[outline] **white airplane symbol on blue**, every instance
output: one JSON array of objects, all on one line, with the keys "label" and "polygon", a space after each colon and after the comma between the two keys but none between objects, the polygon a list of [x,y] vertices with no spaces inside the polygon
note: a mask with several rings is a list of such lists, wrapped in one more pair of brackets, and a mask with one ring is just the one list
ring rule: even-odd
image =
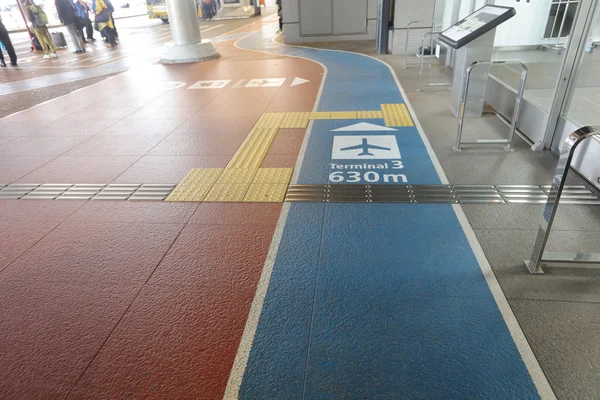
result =
[{"label": "white airplane symbol on blue", "polygon": [[381,150],[391,150],[390,148],[374,145],[369,144],[367,139],[363,137],[362,142],[362,143],[363,144],[344,148],[339,149],[342,151],[357,150],[362,150],[362,153],[358,154],[358,156],[365,156],[363,155],[372,156],[376,156],[368,151],[370,150],[368,149]]}]

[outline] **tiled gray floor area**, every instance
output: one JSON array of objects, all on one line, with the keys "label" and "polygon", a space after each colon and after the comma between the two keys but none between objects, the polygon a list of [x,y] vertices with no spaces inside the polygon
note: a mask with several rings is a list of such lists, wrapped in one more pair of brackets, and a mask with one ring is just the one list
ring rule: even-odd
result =
[{"label": "tiled gray floor area", "polygon": [[[574,267],[556,266],[546,267],[544,275],[530,275],[522,261],[530,258],[542,212],[542,205],[474,205],[462,205],[465,213],[533,350],[558,397],[562,399],[600,399],[600,335],[600,267]],[[449,112],[449,92],[445,90],[430,90],[417,92],[417,68],[402,69],[402,57],[382,56],[395,70],[423,128],[450,182],[454,184],[550,184],[557,158],[548,152],[534,153],[524,141],[516,139],[513,152],[507,153],[500,149],[471,149],[458,153],[452,150],[456,136],[457,121]],[[565,205],[560,207],[548,250],[600,252],[600,206],[581,206]],[[465,140],[475,137],[490,138],[506,135],[508,128],[492,116],[476,120],[467,120],[465,128]],[[318,44],[319,47],[361,52],[375,56],[373,42],[340,42],[332,44]],[[449,70],[437,67],[430,70],[428,79],[442,81],[450,77]],[[586,183],[573,172],[569,180],[570,185]]]}]

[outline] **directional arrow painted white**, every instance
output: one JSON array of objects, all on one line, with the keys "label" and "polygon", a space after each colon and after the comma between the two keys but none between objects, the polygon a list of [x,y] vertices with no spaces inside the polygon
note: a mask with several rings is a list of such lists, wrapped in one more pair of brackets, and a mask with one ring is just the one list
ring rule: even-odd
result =
[{"label": "directional arrow painted white", "polygon": [[356,124],[336,129],[332,130],[334,132],[338,132],[351,131],[355,132],[360,131],[358,132],[367,131],[397,131],[397,129],[387,127],[369,123],[362,122]]},{"label": "directional arrow painted white", "polygon": [[293,81],[291,85],[291,87],[292,87],[304,84],[309,82],[311,81],[302,78],[296,77]]}]

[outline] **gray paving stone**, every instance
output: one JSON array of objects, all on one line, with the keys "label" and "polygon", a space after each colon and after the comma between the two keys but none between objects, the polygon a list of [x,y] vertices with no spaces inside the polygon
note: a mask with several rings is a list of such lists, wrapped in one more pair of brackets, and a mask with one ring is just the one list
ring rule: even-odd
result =
[{"label": "gray paving stone", "polygon": [[[537,230],[542,220],[544,204],[514,204],[510,205],[492,204],[464,204],[462,207],[473,229],[522,229]],[[552,230],[571,230],[600,232],[600,205],[560,205]]]},{"label": "gray paving stone", "polygon": [[511,306],[542,368],[559,399],[600,399],[600,386],[597,381],[600,376],[600,340],[600,308],[599,304],[582,303],[511,300]]},{"label": "gray paving stone", "polygon": [[[524,264],[524,260],[529,259],[534,245],[537,230],[488,230],[476,229],[475,233],[494,272],[507,298],[512,299],[528,299],[595,302],[600,304],[600,267],[589,266],[569,267],[565,265],[559,266],[548,266],[544,267],[545,275],[531,275]],[[547,250],[552,251],[573,251],[577,250],[595,252],[600,252],[600,243],[595,232],[590,236],[588,232],[560,231],[558,235],[553,235],[550,239]]]}]

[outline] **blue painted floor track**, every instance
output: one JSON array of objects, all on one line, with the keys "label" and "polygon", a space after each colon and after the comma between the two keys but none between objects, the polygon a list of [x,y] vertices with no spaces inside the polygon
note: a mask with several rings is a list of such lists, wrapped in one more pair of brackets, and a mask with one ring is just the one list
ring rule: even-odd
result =
[{"label": "blue painted floor track", "polygon": [[[451,205],[315,203],[291,204],[239,395],[243,399],[519,399],[540,398]],[[377,60],[356,54],[274,45],[264,32],[249,36],[238,43],[238,47],[312,59],[329,70],[317,111],[378,110],[383,103],[404,103],[403,98],[389,69]],[[363,136],[364,132],[335,132],[331,130],[363,122],[384,126],[383,120],[315,121],[297,183],[327,183],[331,172],[331,154],[334,135]],[[413,184],[439,184],[440,180],[416,127],[407,127],[395,131],[367,132],[374,135],[395,135],[402,156],[403,174]]]}]

